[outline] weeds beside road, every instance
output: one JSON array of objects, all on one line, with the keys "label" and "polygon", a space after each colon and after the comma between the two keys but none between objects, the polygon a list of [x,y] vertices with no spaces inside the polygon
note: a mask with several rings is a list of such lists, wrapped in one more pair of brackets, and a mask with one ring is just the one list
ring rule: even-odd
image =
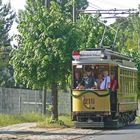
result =
[{"label": "weeds beside road", "polygon": [[14,124],[24,123],[31,122],[41,122],[45,120],[47,118],[44,116],[39,114],[33,113],[26,113],[24,114],[0,114],[0,126],[6,126]]},{"label": "weeds beside road", "polygon": [[[54,140],[67,140],[82,139],[86,139],[89,137],[93,137],[93,135],[102,133],[102,130],[88,129],[76,129],[71,126],[73,126],[73,122],[71,120],[70,116],[63,116],[59,117],[59,120],[63,120],[61,121],[65,123],[64,124],[72,128],[70,128],[62,127],[65,125],[56,124],[58,123],[51,124],[47,123],[49,122],[49,117],[44,116],[37,114],[36,114],[30,113],[32,114],[17,115],[11,117],[11,115],[7,116],[6,117],[4,116],[0,115],[0,123],[2,119],[2,117],[5,117],[4,119],[6,122],[7,120],[7,124],[1,123],[4,125],[8,125],[10,122],[10,116],[12,121],[13,120],[14,121],[10,123],[20,123],[24,121],[29,122],[35,121],[35,123],[25,123],[13,125],[2,127],[0,127],[0,140],[9,140],[13,139],[18,140],[47,140],[45,139]],[[137,117],[138,121],[140,118],[140,117]],[[14,120],[15,119],[17,120]],[[19,121],[20,120],[22,121]]]},{"label": "weeds beside road", "polygon": [[[50,116],[47,116],[49,117],[40,114],[32,113],[27,113],[29,114],[25,114],[7,115],[1,114],[0,117],[0,140],[9,140],[13,139],[18,140],[24,140],[29,139],[27,140],[42,139],[56,139],[56,137],[60,138],[65,137],[66,140],[67,134],[68,133],[64,134],[65,132],[69,131],[67,132],[73,131],[70,133],[74,133],[75,129],[73,128],[66,128],[67,127],[72,127],[73,125],[73,123],[70,116],[59,116],[59,120],[58,122],[50,123]],[[79,134],[76,133],[76,137],[78,135],[79,137]],[[35,122],[36,123],[31,123],[31,122]],[[61,135],[63,135],[64,136],[59,136]],[[81,135],[83,133],[82,131]],[[62,132],[64,131],[64,133]],[[58,136],[56,136],[57,134]],[[13,125],[14,124],[16,125]],[[65,129],[64,128],[65,126]]]},{"label": "weeds beside road", "polygon": [[0,114],[0,126],[6,126],[14,124],[25,123],[32,122],[36,122],[38,123],[37,127],[41,127],[45,128],[48,127],[53,128],[66,126],[69,127],[71,127],[75,124],[71,121],[71,117],[67,115],[59,116],[59,120],[58,122],[50,123],[50,116],[47,116],[35,113],[28,113],[24,114]]},{"label": "weeds beside road", "polygon": [[[74,126],[74,122],[72,121],[70,116],[67,115],[59,116],[59,120],[55,122],[52,123],[50,120],[50,116],[47,116],[35,113],[25,113],[23,114],[0,114],[0,127],[2,126],[6,126],[14,124],[26,123],[33,122],[37,122],[37,127],[42,128],[57,128],[68,127],[72,127]],[[137,116],[136,119],[137,122],[140,122],[140,116]]]}]

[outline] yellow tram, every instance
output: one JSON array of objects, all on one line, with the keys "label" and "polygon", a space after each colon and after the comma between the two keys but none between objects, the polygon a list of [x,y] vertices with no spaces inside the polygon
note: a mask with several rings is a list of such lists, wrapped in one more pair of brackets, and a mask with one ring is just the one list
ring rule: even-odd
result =
[{"label": "yellow tram", "polygon": [[[128,56],[120,54],[120,53],[113,51],[109,49],[101,48],[95,49],[89,49],[83,50],[79,52],[73,52],[73,56],[74,60],[72,62],[73,79],[72,100],[72,117],[75,122],[76,127],[83,128],[106,127],[121,127],[130,123],[135,119],[136,113],[138,107],[137,96],[137,69],[134,64]],[[111,84],[111,77],[112,72],[115,76],[116,83],[115,85],[115,89],[112,89],[111,86],[107,88],[101,89],[101,86],[97,86],[96,78],[98,80],[98,75],[102,75],[101,81],[102,83],[103,79],[102,73],[103,74],[104,70],[108,72],[108,76],[110,79],[108,83]],[[92,77],[94,77],[94,86],[89,88],[83,86],[81,81],[85,75],[87,68],[90,68]],[[76,73],[79,73],[79,83],[75,86],[76,77]]]}]

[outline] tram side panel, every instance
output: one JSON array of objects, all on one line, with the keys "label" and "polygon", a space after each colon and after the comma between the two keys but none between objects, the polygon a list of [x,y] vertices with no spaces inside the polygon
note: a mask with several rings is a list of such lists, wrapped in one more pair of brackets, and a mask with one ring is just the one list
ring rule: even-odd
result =
[{"label": "tram side panel", "polygon": [[118,108],[119,112],[127,112],[136,111],[138,107],[137,96],[137,71],[131,70],[133,69],[121,68],[119,66],[118,73],[119,86],[118,93]]}]

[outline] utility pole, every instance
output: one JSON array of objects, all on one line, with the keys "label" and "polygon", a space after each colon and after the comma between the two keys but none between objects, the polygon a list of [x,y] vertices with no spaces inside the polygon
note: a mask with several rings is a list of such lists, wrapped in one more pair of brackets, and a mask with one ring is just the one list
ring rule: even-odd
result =
[{"label": "utility pole", "polygon": [[71,0],[73,1],[73,23],[77,22],[76,21],[76,4],[75,0]]},{"label": "utility pole", "polygon": [[[46,97],[47,97],[47,88],[46,88],[46,85],[44,85],[44,87],[43,87],[43,96],[42,96],[42,113],[43,115],[46,115],[46,108],[47,108],[46,103],[47,102]],[[47,8],[48,10],[50,9],[50,0],[46,0],[43,2]],[[45,3],[44,2],[45,2]]]},{"label": "utility pole", "polygon": [[45,0],[45,5],[49,11],[50,8],[50,0]]},{"label": "utility pole", "polygon": [[138,39],[138,53],[140,53],[140,39]]}]

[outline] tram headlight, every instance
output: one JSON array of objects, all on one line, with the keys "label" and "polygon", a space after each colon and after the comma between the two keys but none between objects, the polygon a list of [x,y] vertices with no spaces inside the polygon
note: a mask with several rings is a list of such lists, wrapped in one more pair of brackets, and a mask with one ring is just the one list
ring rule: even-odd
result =
[{"label": "tram headlight", "polygon": [[100,56],[102,58],[102,60],[105,56],[102,52]]}]

